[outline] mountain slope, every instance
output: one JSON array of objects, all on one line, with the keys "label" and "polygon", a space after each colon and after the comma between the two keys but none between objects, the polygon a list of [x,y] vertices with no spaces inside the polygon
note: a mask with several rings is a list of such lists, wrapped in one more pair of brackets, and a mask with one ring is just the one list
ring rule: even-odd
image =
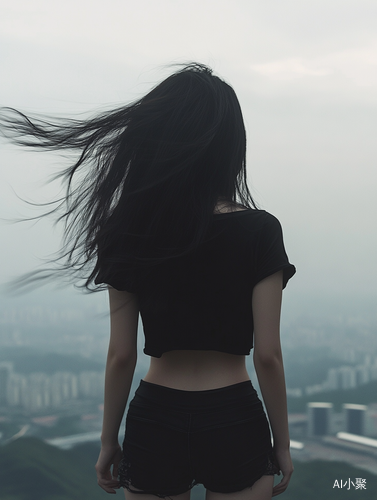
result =
[{"label": "mountain slope", "polygon": [[22,438],[0,448],[0,499],[29,500],[74,500],[90,498],[94,500],[106,498],[106,493],[99,488],[96,482],[94,466],[98,452],[98,446],[90,445],[67,451],[53,447],[35,438]]}]

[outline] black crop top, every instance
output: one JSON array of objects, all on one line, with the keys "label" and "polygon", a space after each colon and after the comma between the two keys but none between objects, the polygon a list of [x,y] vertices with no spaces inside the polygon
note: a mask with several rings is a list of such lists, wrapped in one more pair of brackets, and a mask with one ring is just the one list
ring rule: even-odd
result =
[{"label": "black crop top", "polygon": [[284,247],[281,225],[274,216],[263,210],[249,209],[245,210],[214,215],[206,241],[193,253],[176,259],[172,259],[152,268],[143,278],[141,283],[129,282],[120,267],[114,270],[110,259],[105,260],[94,283],[105,283],[117,289],[136,293],[144,329],[145,341],[144,354],[159,358],[165,352],[173,350],[212,350],[241,355],[249,355],[253,344],[252,291],[258,282],[278,271],[283,269],[283,289],[296,271],[294,266],[289,263]]}]

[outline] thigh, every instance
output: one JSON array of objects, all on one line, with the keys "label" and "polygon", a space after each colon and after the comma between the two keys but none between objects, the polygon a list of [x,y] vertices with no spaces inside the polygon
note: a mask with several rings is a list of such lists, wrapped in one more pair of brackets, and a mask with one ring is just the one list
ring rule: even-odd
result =
[{"label": "thigh", "polygon": [[263,476],[258,480],[257,480],[251,488],[247,488],[241,491],[233,493],[219,493],[213,492],[207,489],[206,492],[206,500],[271,500],[272,496],[273,484],[274,480],[273,476]]},{"label": "thigh", "polygon": [[[128,500],[157,500],[158,497],[154,496],[156,495],[142,494],[132,493],[125,489],[124,491],[125,493],[125,499]],[[165,497],[169,500],[169,499],[174,500],[190,500],[190,495],[191,491],[190,490],[182,494]]]}]

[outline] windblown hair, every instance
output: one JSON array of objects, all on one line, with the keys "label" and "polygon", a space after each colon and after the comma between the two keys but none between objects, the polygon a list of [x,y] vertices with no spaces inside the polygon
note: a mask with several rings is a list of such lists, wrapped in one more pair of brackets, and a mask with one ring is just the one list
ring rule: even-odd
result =
[{"label": "windblown hair", "polygon": [[[130,265],[147,266],[191,252],[203,242],[216,205],[219,199],[246,207],[256,207],[246,183],[246,134],[240,106],[234,90],[225,82],[212,74],[212,70],[203,64],[191,63],[178,70],[140,99],[132,103],[85,120],[57,118],[52,123],[44,118],[29,117],[12,108],[3,108],[0,117],[0,124],[3,134],[19,145],[44,150],[78,150],[79,156],[76,162],[55,176],[66,184],[66,193],[46,215],[53,215],[65,224],[64,240],[57,258],[53,260],[54,272],[68,273],[75,281],[84,280],[86,290],[98,290],[92,286],[104,260],[122,240],[123,254]],[[27,279],[35,281],[49,276],[49,270],[31,272]]]}]

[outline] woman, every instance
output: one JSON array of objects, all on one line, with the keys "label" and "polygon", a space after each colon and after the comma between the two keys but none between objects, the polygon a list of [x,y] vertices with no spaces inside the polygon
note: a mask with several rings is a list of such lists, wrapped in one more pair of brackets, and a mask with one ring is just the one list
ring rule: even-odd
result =
[{"label": "woman", "polygon": [[[65,239],[57,269],[85,279],[84,285],[90,290],[93,283],[109,289],[111,331],[106,370],[104,414],[101,451],[96,466],[98,484],[110,494],[122,485],[127,500],[162,498],[189,500],[192,486],[201,482],[207,490],[206,499],[266,500],[286,490],[293,470],[290,454],[284,374],[279,336],[279,325],[282,290],[295,272],[285,253],[280,224],[275,217],[256,207],[246,185],[246,136],[241,110],[233,89],[203,65],[192,63],[174,73],[137,102],[88,120],[51,123],[40,120],[31,121],[20,113],[2,118],[5,127],[18,144],[51,149],[78,149],[81,153],[79,160],[62,174],[68,182],[67,194],[55,211],[65,207],[60,218],[66,221]],[[151,356],[150,368],[142,380],[129,406],[123,450],[118,443],[118,433],[129,395],[137,358],[137,331],[139,312],[143,322],[146,354]],[[255,367],[268,417],[251,383],[244,361],[253,346]],[[72,178],[86,166],[89,171],[74,188]],[[284,478],[273,489],[273,476],[281,471]],[[274,437],[272,446],[268,419]]]}]

